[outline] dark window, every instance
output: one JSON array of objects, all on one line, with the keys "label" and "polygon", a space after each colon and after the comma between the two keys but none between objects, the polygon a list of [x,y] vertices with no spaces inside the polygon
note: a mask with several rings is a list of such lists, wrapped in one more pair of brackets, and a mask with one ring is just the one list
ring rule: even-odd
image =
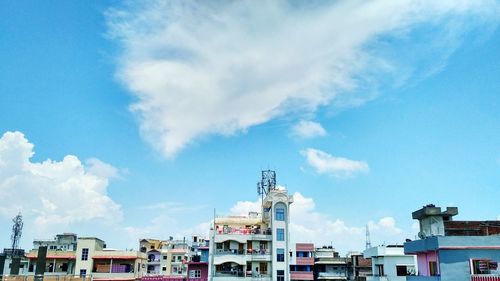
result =
[{"label": "dark window", "polygon": [[86,277],[87,270],[85,269],[81,269],[80,272],[80,277],[82,278]]},{"label": "dark window", "polygon": [[380,264],[377,264],[376,267],[377,271],[377,275],[375,276],[382,276],[386,275],[384,273],[384,266]]},{"label": "dark window", "polygon": [[397,276],[406,276],[407,274],[407,268],[406,266],[402,266],[398,265],[397,267],[396,265],[396,270]]},{"label": "dark window", "polygon": [[437,276],[438,272],[437,271],[437,265],[436,261],[430,261],[429,264],[429,270],[430,276]]},{"label": "dark window", "polygon": [[277,261],[280,262],[284,262],[285,257],[284,250],[285,249],[279,248],[277,250]]},{"label": "dark window", "polygon": [[82,252],[81,260],[84,261],[88,260],[89,249],[88,248],[84,248],[83,247]]},{"label": "dark window", "polygon": [[277,281],[284,281],[284,279],[285,281],[284,270],[277,270]]}]

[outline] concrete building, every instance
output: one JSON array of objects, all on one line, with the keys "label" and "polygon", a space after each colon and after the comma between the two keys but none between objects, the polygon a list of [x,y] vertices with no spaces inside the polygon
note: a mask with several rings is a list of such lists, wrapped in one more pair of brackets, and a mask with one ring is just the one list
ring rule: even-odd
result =
[{"label": "concrete building", "polygon": [[405,281],[407,275],[415,275],[418,270],[416,255],[406,254],[402,245],[389,245],[387,246],[379,246],[370,248],[364,251],[364,257],[372,259],[372,268],[373,276],[369,276],[365,279],[368,281],[383,281],[387,280],[396,281]]},{"label": "concrete building", "polygon": [[372,264],[371,259],[364,258],[363,254],[358,252],[351,252],[347,254],[348,268],[348,280],[365,280],[367,276],[372,276]]},{"label": "concrete building", "polygon": [[58,234],[52,239],[35,239],[33,242],[33,249],[36,250],[41,246],[47,246],[48,251],[76,251],[77,245],[77,235],[73,233],[61,233],[63,234]]},{"label": "concrete building", "polygon": [[2,254],[1,254],[5,259],[3,264],[0,264],[4,268],[0,268],[1,269],[3,269],[2,274],[5,275],[11,275],[11,271],[13,264],[12,256],[13,254],[18,257],[20,257],[19,271],[18,275],[26,275],[28,272],[28,267],[29,261],[26,257],[25,254],[25,250],[21,249],[17,249],[13,251],[13,250],[9,248],[10,249],[4,249]]},{"label": "concrete building", "polygon": [[[44,276],[65,276],[69,275],[71,276],[75,275],[76,257],[76,251],[71,251],[51,250],[47,251]],[[26,256],[29,261],[28,266],[28,270],[27,275],[35,275],[36,270],[36,266],[38,258],[38,248],[35,250],[31,250]]]},{"label": "concrete building", "polygon": [[314,271],[313,273],[314,265],[314,244],[310,243],[297,243],[291,246],[290,257],[290,280],[294,280],[298,281],[305,280],[314,280]]},{"label": "concrete building", "polygon": [[[412,214],[413,218],[422,221],[433,220],[435,225],[444,225],[444,232],[431,233],[429,224],[420,223],[420,240],[410,241],[404,244],[404,251],[408,254],[413,254],[417,255],[418,271],[418,276],[409,276],[407,280],[418,281],[433,281],[437,280],[446,281],[478,281],[482,280],[495,281],[500,281],[500,272],[497,265],[500,260],[500,236],[495,228],[496,223],[487,223],[483,224],[479,222],[468,223],[460,222],[453,223],[447,207],[447,212],[441,212],[441,208],[431,205],[427,205]],[[453,215],[458,214],[458,208],[453,208]],[[460,236],[447,236],[450,234],[457,234]],[[470,233],[475,236],[465,236]]]},{"label": "concrete building", "polygon": [[347,259],[343,257],[340,257],[338,252],[331,246],[324,246],[320,248],[316,248],[314,255],[315,259],[314,270],[316,280],[348,280],[348,268]]},{"label": "concrete building", "polygon": [[91,237],[78,238],[76,257],[75,275],[82,277],[90,277],[94,280],[121,280],[135,280],[142,277],[146,273],[147,257],[145,253],[134,251],[123,251],[111,249],[107,249],[105,243],[100,239]]},{"label": "concrete building", "polygon": [[289,271],[289,207],[293,200],[292,196],[289,196],[286,190],[271,189],[263,200],[261,213],[251,213],[247,216],[215,217],[214,226],[211,230],[209,280],[214,281],[247,280],[258,278],[263,281],[279,281],[290,280]]}]

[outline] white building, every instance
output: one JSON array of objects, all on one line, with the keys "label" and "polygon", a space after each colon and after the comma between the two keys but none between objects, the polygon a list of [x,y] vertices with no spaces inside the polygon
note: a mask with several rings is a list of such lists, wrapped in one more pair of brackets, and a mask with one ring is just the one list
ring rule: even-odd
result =
[{"label": "white building", "polygon": [[372,268],[373,276],[368,276],[366,281],[383,281],[387,280],[396,281],[406,281],[406,276],[410,275],[414,275],[418,272],[416,256],[414,255],[404,255],[404,247],[401,245],[390,245],[388,246],[379,246],[370,248],[364,251],[364,257],[372,259]]},{"label": "white building", "polygon": [[293,200],[292,196],[289,196],[286,190],[271,189],[263,200],[261,213],[252,212],[247,216],[239,216],[217,217],[214,223],[215,228],[211,230],[209,265],[209,281],[255,280],[270,281],[279,281],[290,280],[289,271],[289,207]]}]

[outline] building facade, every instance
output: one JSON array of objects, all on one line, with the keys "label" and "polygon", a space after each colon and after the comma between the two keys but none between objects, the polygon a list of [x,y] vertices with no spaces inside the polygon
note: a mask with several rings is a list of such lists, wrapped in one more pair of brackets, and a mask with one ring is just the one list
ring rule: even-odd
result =
[{"label": "building facade", "polygon": [[314,265],[314,244],[310,243],[297,243],[291,246],[290,257],[290,280],[298,281],[305,280],[314,280],[314,271],[313,273]]},{"label": "building facade", "polygon": [[[497,266],[500,261],[500,237],[494,225],[500,225],[498,222],[484,221],[486,222],[453,221],[449,215],[449,207],[446,212],[441,212],[441,208],[431,205],[427,205],[412,214],[413,218],[420,221],[420,240],[410,241],[404,244],[404,253],[416,255],[418,264],[418,276],[410,277],[407,280],[418,281],[432,281],[436,280],[447,281],[480,281],[484,280],[493,281],[500,281],[500,271]],[[428,229],[434,225],[443,226],[444,231],[433,233]],[[423,221],[433,221],[433,225],[421,223]],[[453,207],[453,215],[458,214],[458,209]]]},{"label": "building facade", "polygon": [[405,281],[407,276],[414,275],[418,272],[417,260],[415,255],[410,254],[406,254],[402,245],[389,245],[387,246],[379,246],[370,248],[364,251],[364,257],[372,259],[372,268],[373,276],[369,276],[365,279],[368,281],[383,281],[387,280],[400,281]]},{"label": "building facade", "polygon": [[253,212],[246,216],[232,216],[215,218],[210,240],[209,277],[210,281],[250,280],[257,278],[264,281],[279,281],[290,280],[289,271],[290,261],[289,254],[289,207],[293,200],[292,196],[289,196],[286,190],[271,189],[262,202],[262,208],[260,213]]},{"label": "building facade", "polygon": [[348,280],[348,268],[347,259],[343,257],[340,257],[338,252],[331,246],[324,246],[320,248],[316,248],[314,255],[315,259],[314,270],[316,280]]}]

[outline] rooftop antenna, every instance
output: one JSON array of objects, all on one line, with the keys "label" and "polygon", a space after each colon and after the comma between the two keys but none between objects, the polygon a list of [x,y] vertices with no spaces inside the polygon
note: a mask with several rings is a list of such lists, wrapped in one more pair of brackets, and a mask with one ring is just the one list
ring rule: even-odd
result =
[{"label": "rooftop antenna", "polygon": [[275,190],[276,188],[276,175],[275,171],[271,170],[264,170],[262,171],[261,172],[261,181],[257,183],[257,191],[260,196],[261,194],[262,204],[263,202],[264,196],[268,194],[271,190]]},{"label": "rooftop antenna", "polygon": [[13,223],[11,239],[12,243],[11,245],[12,253],[12,257],[14,257],[18,256],[18,252],[20,239],[22,235],[23,223],[23,221],[21,213],[19,211],[18,215],[13,218]]},{"label": "rooftop antenna", "polygon": [[367,223],[366,228],[366,243],[365,248],[368,249],[372,247],[371,243],[370,234],[369,227]]}]

